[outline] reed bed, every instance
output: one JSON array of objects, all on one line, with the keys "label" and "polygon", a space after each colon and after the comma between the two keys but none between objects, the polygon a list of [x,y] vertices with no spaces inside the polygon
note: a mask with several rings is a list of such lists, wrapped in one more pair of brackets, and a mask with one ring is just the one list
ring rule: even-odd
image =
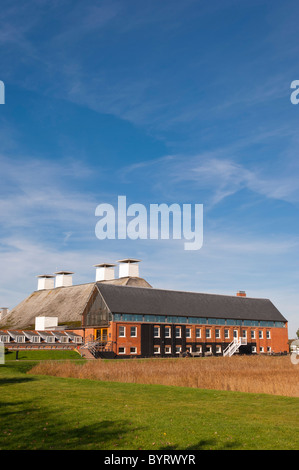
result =
[{"label": "reed bed", "polygon": [[106,381],[146,384],[155,384],[206,389],[227,390],[251,393],[262,393],[285,396],[299,397],[299,365],[292,364],[289,356],[274,357],[270,356],[234,356],[228,357],[191,358],[147,359],[114,360],[110,361],[96,360],[87,362],[83,364],[73,363],[69,361],[62,363],[51,361],[41,362],[32,369],[29,373],[36,374]]}]

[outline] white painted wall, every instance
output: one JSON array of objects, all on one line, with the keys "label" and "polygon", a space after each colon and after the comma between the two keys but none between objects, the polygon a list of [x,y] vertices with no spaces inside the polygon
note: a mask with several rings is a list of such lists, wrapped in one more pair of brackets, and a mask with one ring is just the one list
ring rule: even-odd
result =
[{"label": "white painted wall", "polygon": [[120,263],[119,266],[119,277],[139,277],[139,267],[138,263],[133,263],[127,262],[129,263]]},{"label": "white painted wall", "polygon": [[40,317],[36,317],[35,320],[35,330],[40,331],[41,331],[52,328],[58,326],[58,317],[49,317],[44,316]]},{"label": "white painted wall", "polygon": [[49,289],[53,289],[54,287],[54,276],[53,278],[43,277],[39,277],[38,280],[38,285],[37,290]]}]

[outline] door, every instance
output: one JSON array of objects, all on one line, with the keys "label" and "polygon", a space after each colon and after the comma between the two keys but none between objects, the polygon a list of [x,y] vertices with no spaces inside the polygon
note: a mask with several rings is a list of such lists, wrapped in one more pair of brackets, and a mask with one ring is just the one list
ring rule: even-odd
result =
[{"label": "door", "polygon": [[106,328],[100,328],[102,329],[98,329],[95,331],[95,335],[97,340],[102,342],[107,341],[108,329]]}]

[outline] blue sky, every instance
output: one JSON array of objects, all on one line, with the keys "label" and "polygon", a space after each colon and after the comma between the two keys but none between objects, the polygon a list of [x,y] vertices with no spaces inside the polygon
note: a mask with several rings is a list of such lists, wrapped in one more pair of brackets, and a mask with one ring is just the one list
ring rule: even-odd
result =
[{"label": "blue sky", "polygon": [[[0,162],[1,174],[0,197],[0,303],[11,308],[36,288],[36,275],[63,269],[75,271],[74,283],[94,281],[94,264],[129,257],[141,258],[140,274],[156,287],[234,295],[239,290],[246,290],[248,296],[270,298],[289,321],[290,338],[294,336],[299,324],[298,312],[299,194],[298,132],[299,107],[290,103],[291,82],[299,78],[298,4],[294,1],[233,0],[137,1],[28,1],[20,2],[2,0],[0,14],[0,78],[5,84],[5,105],[0,105]],[[184,251],[182,240],[98,240],[95,235],[95,209],[99,203],[116,204],[118,195],[126,195],[129,203],[204,204],[204,245],[199,251]]]}]

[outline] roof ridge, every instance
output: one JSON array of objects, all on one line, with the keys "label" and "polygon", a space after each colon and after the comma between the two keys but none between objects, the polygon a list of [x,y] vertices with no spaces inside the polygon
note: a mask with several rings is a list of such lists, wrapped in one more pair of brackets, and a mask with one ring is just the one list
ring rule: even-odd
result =
[{"label": "roof ridge", "polygon": [[[190,291],[173,289],[157,288],[153,287],[150,291],[158,291],[182,293],[186,294],[205,295],[228,297],[245,300],[251,299],[256,300],[270,300],[269,298],[257,297],[239,297],[235,295],[231,294],[224,294],[212,293],[202,292]],[[116,285],[107,283],[103,284],[100,281],[99,284],[112,287],[120,288],[124,287],[127,288],[131,288],[144,289],[149,290],[149,289],[143,286],[136,286],[120,285]]]}]

